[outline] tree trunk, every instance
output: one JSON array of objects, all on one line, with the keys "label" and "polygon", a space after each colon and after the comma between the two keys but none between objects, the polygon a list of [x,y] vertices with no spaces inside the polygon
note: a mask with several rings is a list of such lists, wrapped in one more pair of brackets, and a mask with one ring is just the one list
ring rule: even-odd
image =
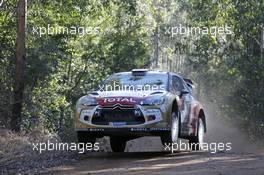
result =
[{"label": "tree trunk", "polygon": [[25,40],[26,24],[26,20],[25,16],[26,12],[26,0],[19,0],[18,3],[18,9],[17,13],[18,17],[17,36],[16,47],[16,61],[15,65],[14,86],[14,102],[12,112],[11,124],[10,125],[12,130],[19,132],[21,128],[21,124],[22,118],[21,114],[23,101],[24,81],[25,60],[26,56],[25,47]]},{"label": "tree trunk", "polygon": [[155,68],[158,68],[159,64],[158,66],[159,62],[159,29],[157,28],[155,29],[154,40],[154,54]]}]

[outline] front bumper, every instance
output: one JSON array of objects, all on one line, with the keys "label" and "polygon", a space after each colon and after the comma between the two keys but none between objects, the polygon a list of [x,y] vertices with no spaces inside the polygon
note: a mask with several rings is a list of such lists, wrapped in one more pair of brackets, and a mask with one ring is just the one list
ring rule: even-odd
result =
[{"label": "front bumper", "polygon": [[75,129],[76,132],[85,132],[90,135],[93,136],[97,137],[110,136],[120,136],[129,138],[133,137],[138,138],[136,137],[147,136],[160,136],[164,133],[166,133],[170,131],[170,128],[140,128],[136,127],[138,128],[89,128]]},{"label": "front bumper", "polygon": [[90,132],[94,129],[98,129],[98,131],[108,132],[108,129],[120,129],[122,128],[132,132],[133,128],[136,129],[141,128],[140,132],[152,132],[160,130],[161,131],[169,127],[169,123],[167,118],[168,114],[167,109],[162,106],[146,106],[136,105],[132,107],[128,107],[116,105],[109,108],[102,108],[99,106],[91,106],[77,109],[75,121],[75,126],[76,130],[85,130]]}]

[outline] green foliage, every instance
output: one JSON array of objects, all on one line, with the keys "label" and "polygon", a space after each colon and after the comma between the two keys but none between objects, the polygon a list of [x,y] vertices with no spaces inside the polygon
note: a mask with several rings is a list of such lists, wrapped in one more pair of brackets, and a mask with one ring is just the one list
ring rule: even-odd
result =
[{"label": "green foliage", "polygon": [[217,36],[215,39],[208,35],[194,40],[195,48],[190,54],[189,62],[193,69],[193,75],[197,81],[205,85],[204,90],[210,97],[218,103],[222,110],[226,112],[231,119],[248,131],[250,135],[264,136],[264,126],[263,128],[264,119],[263,112],[264,114],[264,88],[264,71],[263,52],[261,56],[261,39],[260,34],[264,27],[264,13],[264,5],[263,1],[234,1],[230,0],[216,1],[198,1],[188,0],[189,10],[189,19],[191,24],[211,26],[218,25],[227,25],[232,27],[233,34],[229,36]]},{"label": "green foliage", "polygon": [[[262,135],[264,131],[264,59],[260,49],[260,34],[264,26],[264,1],[238,1],[226,0],[216,1],[202,0],[198,1],[194,0],[183,1],[171,0],[160,1],[156,0],[137,1],[133,0],[116,0],[112,1],[102,0],[76,0],[36,0],[28,1],[27,22],[27,48],[25,88],[23,116],[23,126],[25,130],[30,130],[35,127],[43,126],[47,132],[56,132],[61,133],[66,130],[71,130],[75,104],[78,98],[93,88],[104,78],[111,73],[149,66],[154,67],[153,61],[157,61],[158,69],[170,70],[193,78],[198,84],[198,98],[205,94],[219,105],[222,111],[226,112],[228,117],[235,121],[252,133]],[[0,10],[0,109],[0,127],[8,127],[10,116],[11,107],[13,103],[12,97],[15,51],[17,16],[16,11],[17,1],[9,0],[4,3]],[[175,27],[180,24],[184,26],[199,27],[230,26],[234,34],[228,35],[212,35],[178,36],[172,37],[164,34],[166,28]],[[69,29],[73,27],[88,29],[95,33],[86,34],[66,32],[44,34],[36,33],[33,29],[45,30],[41,27],[57,29],[65,27]]]},{"label": "green foliage", "polygon": [[[24,105],[23,114],[23,129],[30,130],[35,127],[43,126],[47,132],[56,132],[61,133],[67,129],[72,128],[75,104],[78,98],[85,94],[94,87],[103,79],[108,75],[114,72],[125,71],[135,68],[141,68],[148,60],[148,39],[146,34],[142,30],[142,26],[145,22],[145,18],[136,14],[136,3],[133,1],[118,0],[114,1],[89,1],[81,0],[75,1],[71,0],[63,1],[29,1],[27,15],[27,51]],[[1,112],[1,125],[8,127],[9,112],[12,104],[12,74],[14,70],[14,53],[16,34],[16,6],[15,2],[5,4],[4,14],[0,16],[1,32],[0,40],[1,46],[0,54],[1,56],[1,82],[0,89],[1,99],[7,99],[0,104]],[[93,33],[86,34],[65,32],[44,34],[42,36],[33,30],[43,28],[54,27],[52,28],[67,27],[69,30],[71,27],[84,28],[95,31]],[[11,13],[10,8],[11,4],[14,8]]]}]

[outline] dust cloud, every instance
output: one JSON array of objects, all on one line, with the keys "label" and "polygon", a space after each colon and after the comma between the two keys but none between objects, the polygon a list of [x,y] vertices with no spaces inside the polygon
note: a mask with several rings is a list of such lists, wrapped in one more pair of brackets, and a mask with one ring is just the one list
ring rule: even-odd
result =
[{"label": "dust cloud", "polygon": [[253,153],[259,151],[260,147],[259,149],[258,143],[253,143],[249,138],[246,133],[245,133],[239,128],[233,124],[232,124],[224,119],[225,114],[221,113],[217,113],[217,105],[216,105],[212,103],[210,104],[205,104],[204,107],[206,112],[207,118],[207,131],[205,141],[208,143],[216,142],[217,143],[221,142],[226,143],[230,142],[231,144],[232,142],[232,152],[247,153]]},{"label": "dust cloud", "polygon": [[[258,144],[259,143],[253,143],[249,138],[246,133],[244,133],[236,126],[230,123],[225,120],[223,114],[215,111],[219,111],[216,104],[212,103],[207,103],[206,105],[207,100],[203,100],[203,101],[207,123],[207,132],[205,135],[205,142],[209,144],[212,143],[231,143],[232,150],[228,152],[243,153],[253,153],[264,152]],[[145,152],[164,151],[164,148],[159,137],[140,137],[142,138],[135,139],[127,142],[126,152]],[[109,138],[104,138],[101,145],[105,145],[103,151],[111,152],[110,144],[109,142]],[[181,141],[187,142],[185,139]]]},{"label": "dust cloud", "polygon": [[[229,152],[244,153],[255,153],[261,151],[261,147],[257,143],[253,143],[249,138],[246,133],[244,133],[236,126],[226,121],[221,113],[217,113],[217,105],[212,103],[208,104],[204,103],[203,102],[207,119],[207,132],[205,136],[205,143],[231,143],[232,150]],[[128,142],[126,150],[128,152],[140,152],[159,151],[163,151],[164,149],[163,145],[162,145],[159,137],[143,137]]]}]

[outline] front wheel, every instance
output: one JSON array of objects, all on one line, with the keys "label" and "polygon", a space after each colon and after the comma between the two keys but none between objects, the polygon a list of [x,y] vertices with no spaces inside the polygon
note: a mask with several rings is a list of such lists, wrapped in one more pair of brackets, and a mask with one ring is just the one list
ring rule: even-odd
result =
[{"label": "front wheel", "polygon": [[161,136],[161,139],[162,143],[164,146],[172,143],[176,143],[179,137],[180,124],[180,120],[179,117],[176,112],[173,112],[171,115],[171,130],[168,134]]},{"label": "front wheel", "polygon": [[126,147],[126,140],[122,139],[123,138],[114,137],[110,137],[110,145],[113,152],[124,152]]},{"label": "front wheel", "polygon": [[201,150],[202,145],[204,142],[204,137],[205,129],[203,120],[200,118],[199,117],[197,128],[197,135],[194,137],[189,139],[189,144],[191,149],[194,150]]},{"label": "front wheel", "polygon": [[[78,143],[81,143],[85,145],[88,143],[90,143],[94,145],[95,141],[96,141],[96,137],[92,135],[91,134],[84,131],[78,131],[77,134]],[[81,145],[80,145],[81,147],[83,146]]]}]

